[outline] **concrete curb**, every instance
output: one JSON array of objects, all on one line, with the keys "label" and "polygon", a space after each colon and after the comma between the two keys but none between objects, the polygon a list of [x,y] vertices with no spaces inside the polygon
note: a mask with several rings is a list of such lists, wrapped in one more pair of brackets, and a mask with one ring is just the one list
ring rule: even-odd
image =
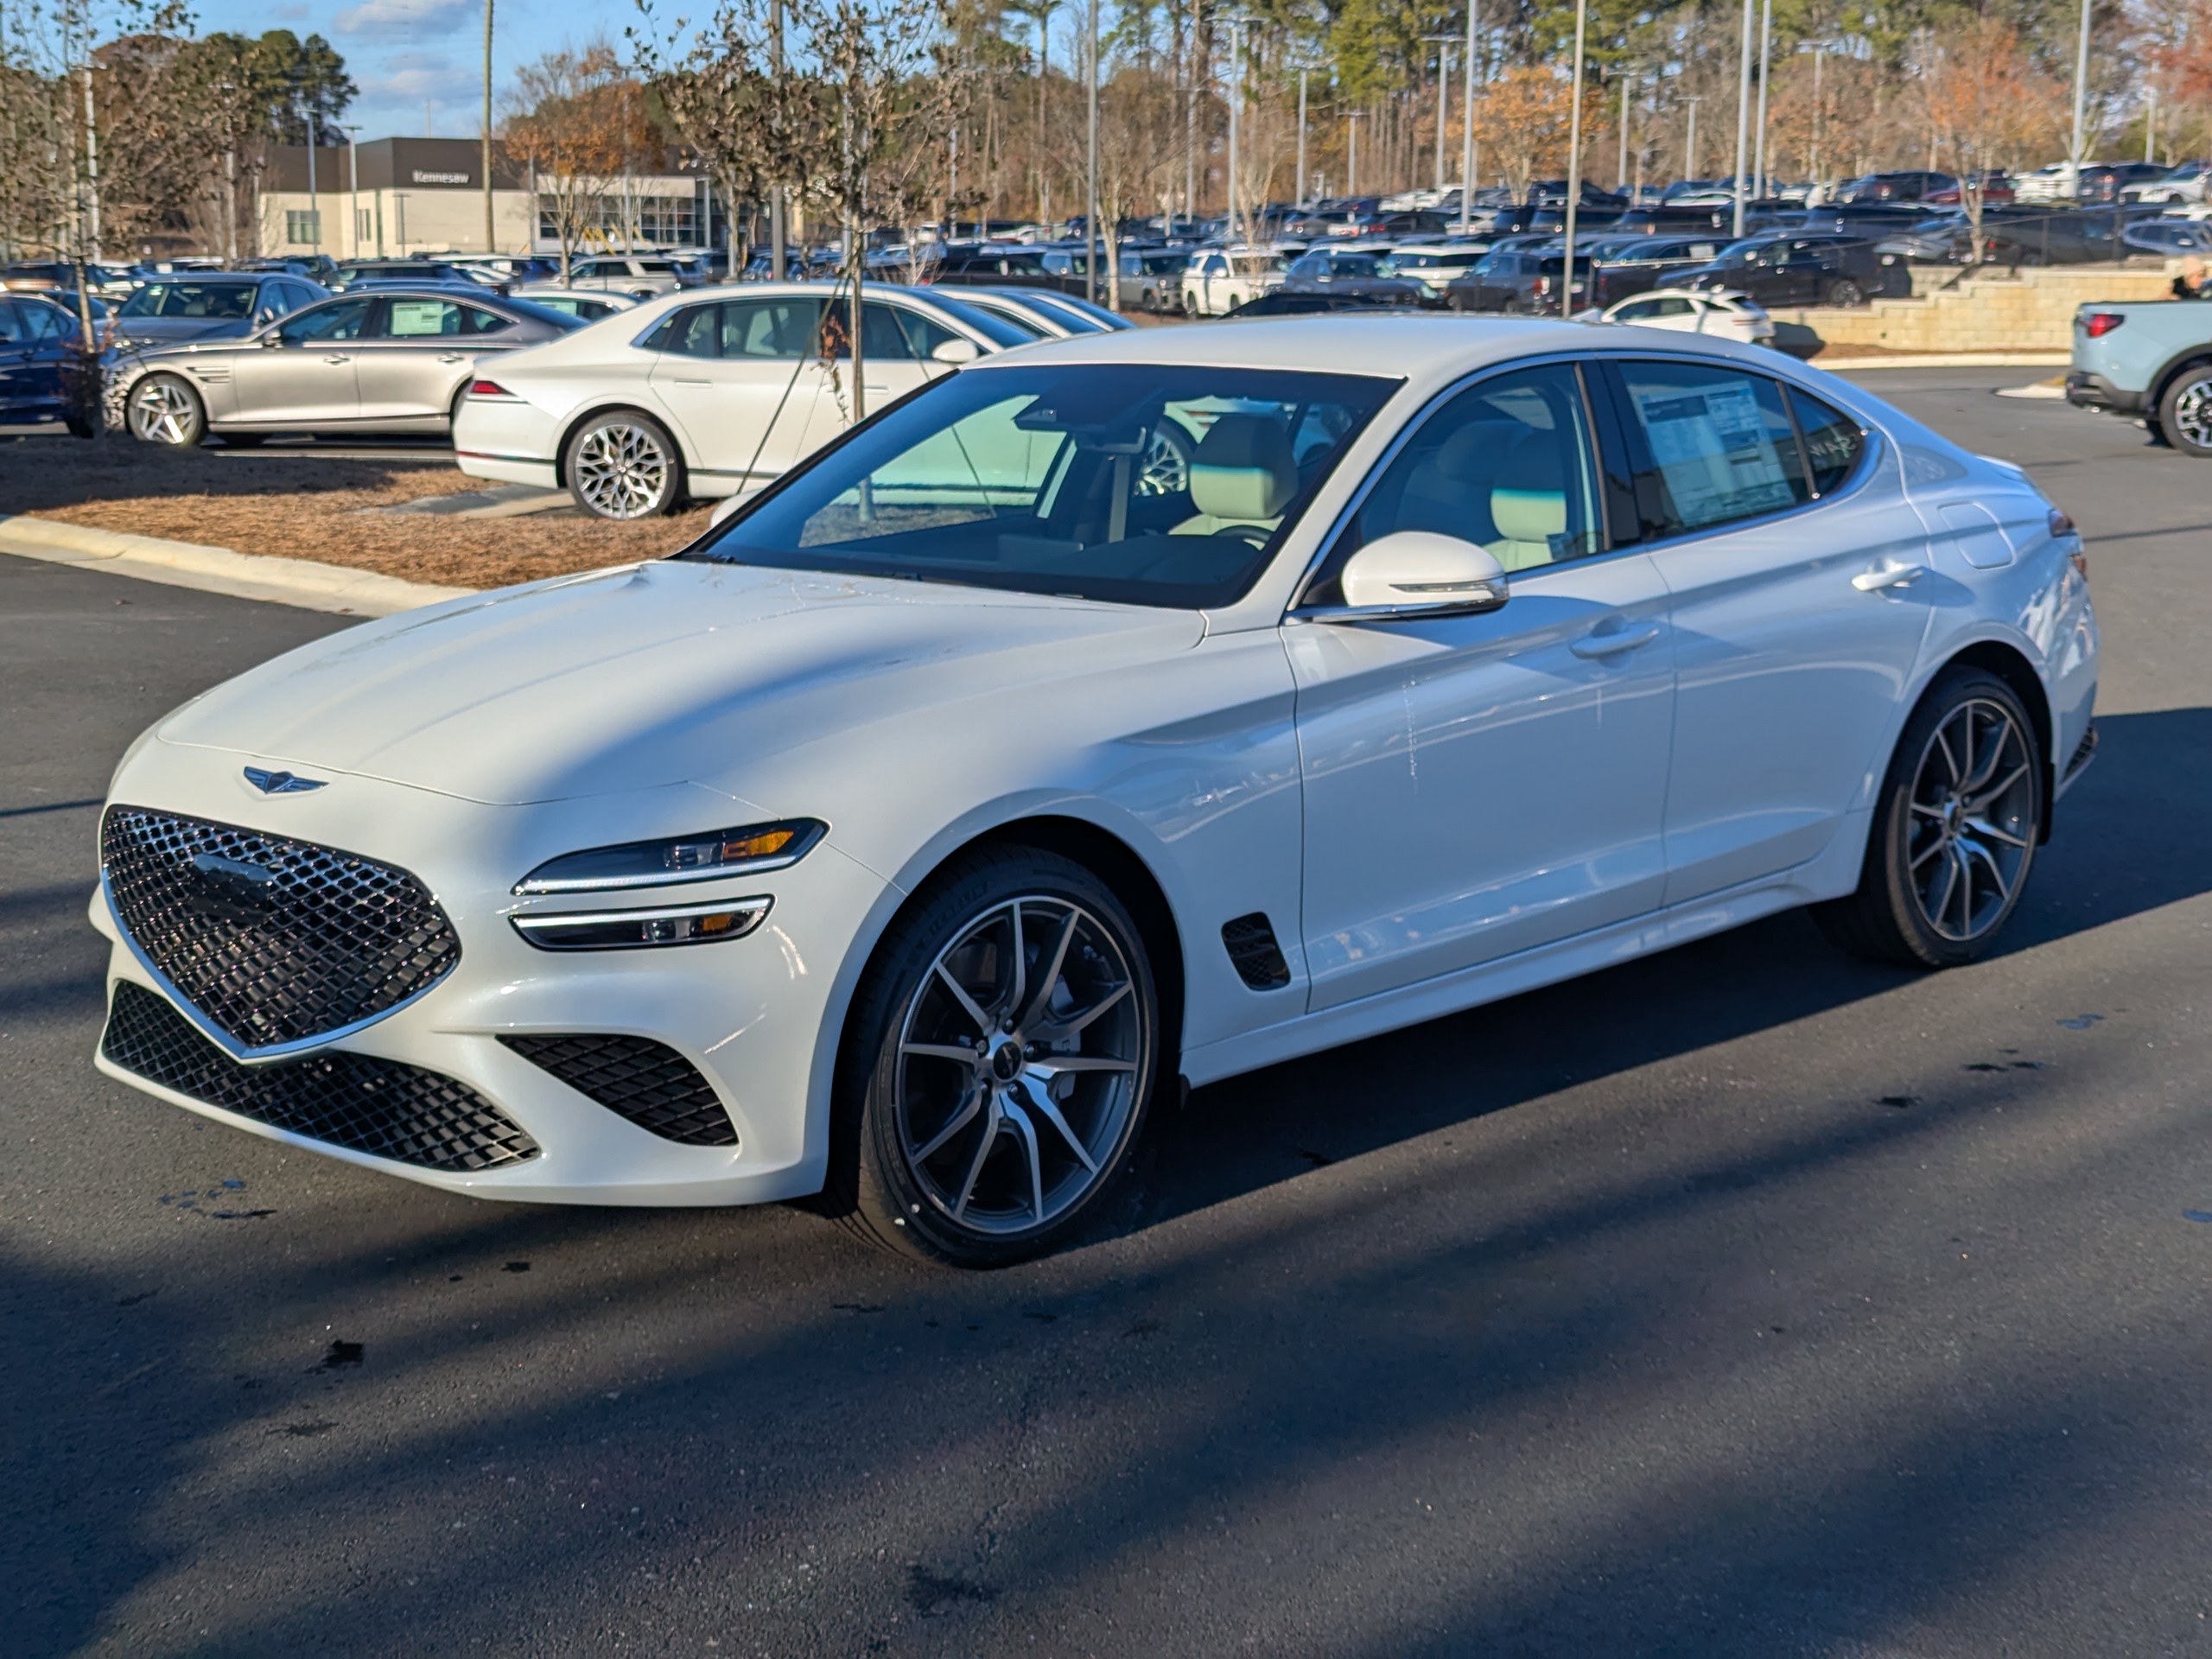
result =
[{"label": "concrete curb", "polygon": [[478,590],[408,582],[379,574],[307,560],[243,555],[232,550],[82,526],[18,514],[0,516],[0,552],[201,590],[350,615],[375,618],[468,595]]},{"label": "concrete curb", "polygon": [[2018,353],[1909,353],[1881,357],[1825,359],[1820,356],[1810,359],[1812,365],[1836,372],[1875,369],[1972,367],[2064,367],[2071,362],[2069,353],[2054,352],[2024,352]]}]

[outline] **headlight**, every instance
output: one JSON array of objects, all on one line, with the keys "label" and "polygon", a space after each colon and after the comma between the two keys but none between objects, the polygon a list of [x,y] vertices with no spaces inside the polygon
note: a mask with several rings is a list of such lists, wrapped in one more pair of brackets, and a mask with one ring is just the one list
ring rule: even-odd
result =
[{"label": "headlight", "polygon": [[534,947],[554,950],[601,950],[690,944],[741,938],[755,929],[771,909],[772,900],[766,896],[650,909],[588,912],[561,912],[518,916],[510,918],[518,933]]},{"label": "headlight", "polygon": [[784,868],[800,860],[826,834],[826,825],[815,820],[794,820],[773,823],[712,830],[664,840],[634,842],[585,850],[557,857],[537,867],[512,889],[518,895],[629,889],[715,880]]}]

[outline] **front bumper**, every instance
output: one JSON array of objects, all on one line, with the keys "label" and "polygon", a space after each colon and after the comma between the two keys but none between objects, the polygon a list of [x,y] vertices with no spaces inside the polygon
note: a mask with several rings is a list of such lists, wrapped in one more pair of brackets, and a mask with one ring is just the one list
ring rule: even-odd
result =
[{"label": "front bumper", "polygon": [[2145,393],[2120,388],[2104,376],[2090,372],[2076,370],[2069,372],[2065,382],[2065,400],[2076,406],[2127,416],[2144,414],[2146,405]]},{"label": "front bumper", "polygon": [[[748,937],[701,944],[614,950],[548,952],[525,944],[508,920],[515,912],[610,908],[606,893],[517,899],[508,889],[543,853],[741,821],[760,809],[688,784],[638,795],[521,806],[492,806],[320,768],[331,785],[311,794],[262,798],[242,780],[243,766],[272,760],[155,743],[143,744],[118,775],[115,800],[344,849],[410,869],[434,892],[461,941],[461,960],[429,991],[346,1037],[269,1065],[315,1065],[335,1055],[361,1056],[435,1074],[468,1090],[518,1125],[537,1150],[483,1168],[430,1168],[304,1135],[127,1071],[101,1052],[99,1070],[149,1093],[249,1132],[429,1185],[486,1198],[636,1205],[731,1205],[783,1199],[818,1191],[826,1168],[829,1082],[835,1055],[833,984],[885,885],[826,842],[786,870],[683,887],[685,900],[763,895],[774,900],[766,921]],[[576,1034],[645,1038],[672,1049],[710,1084],[735,1131],[735,1145],[685,1144],[639,1127],[500,1039]],[[94,893],[91,919],[112,943],[108,982],[164,994],[125,942],[104,893]],[[665,890],[625,894],[619,903],[645,907]]]}]

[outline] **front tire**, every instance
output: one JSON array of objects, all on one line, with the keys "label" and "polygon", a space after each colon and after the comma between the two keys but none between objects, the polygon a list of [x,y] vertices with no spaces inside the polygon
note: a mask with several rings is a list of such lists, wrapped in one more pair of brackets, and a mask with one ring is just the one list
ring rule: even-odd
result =
[{"label": "front tire", "polygon": [[572,497],[586,512],[602,518],[626,521],[677,511],[683,499],[683,461],[675,441],[658,422],[639,411],[624,410],[609,412],[588,421],[571,436],[564,458],[564,473]]},{"label": "front tire", "polygon": [[830,1207],[863,1236],[900,1253],[940,1264],[981,1268],[1003,1267],[1052,1249],[1110,1185],[1140,1131],[1160,1071],[1159,1007],[1142,935],[1116,895],[1089,869],[1049,852],[1008,847],[970,852],[943,872],[886,935],[856,996],[839,1066]]},{"label": "front tire", "polygon": [[195,389],[179,376],[164,372],[147,375],[130,389],[126,406],[126,423],[132,435],[140,441],[182,447],[197,447],[207,433],[206,408]]},{"label": "front tire", "polygon": [[2156,422],[2173,449],[2193,458],[2212,458],[2212,364],[2195,364],[2185,369],[2172,380],[2159,400]]},{"label": "front tire", "polygon": [[2017,695],[2002,681],[1981,670],[1954,669],[1939,677],[1907,723],[1887,772],[1872,827],[1859,887],[1852,896],[1814,907],[1814,917],[1833,943],[1857,956],[1904,966],[1939,968],[1963,965],[1987,955],[2018,903],[2031,873],[2043,818],[2044,777],[2033,724]]},{"label": "front tire", "polygon": [[1851,279],[1840,279],[1829,285],[1827,295],[1827,304],[1834,307],[1856,307],[1865,302],[1865,296],[1859,285]]}]

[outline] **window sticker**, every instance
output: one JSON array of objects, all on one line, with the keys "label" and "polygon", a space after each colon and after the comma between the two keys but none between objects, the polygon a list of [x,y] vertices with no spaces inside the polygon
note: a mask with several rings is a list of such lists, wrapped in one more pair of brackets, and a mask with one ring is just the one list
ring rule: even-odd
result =
[{"label": "window sticker", "polygon": [[453,308],[445,301],[421,301],[395,300],[391,302],[389,333],[395,337],[436,336],[445,333],[448,314]]},{"label": "window sticker", "polygon": [[1753,387],[1747,380],[1690,391],[1665,386],[1630,388],[1656,461],[1663,472],[1677,514],[1688,528],[1791,507],[1796,500],[1779,453],[1769,432]]}]

